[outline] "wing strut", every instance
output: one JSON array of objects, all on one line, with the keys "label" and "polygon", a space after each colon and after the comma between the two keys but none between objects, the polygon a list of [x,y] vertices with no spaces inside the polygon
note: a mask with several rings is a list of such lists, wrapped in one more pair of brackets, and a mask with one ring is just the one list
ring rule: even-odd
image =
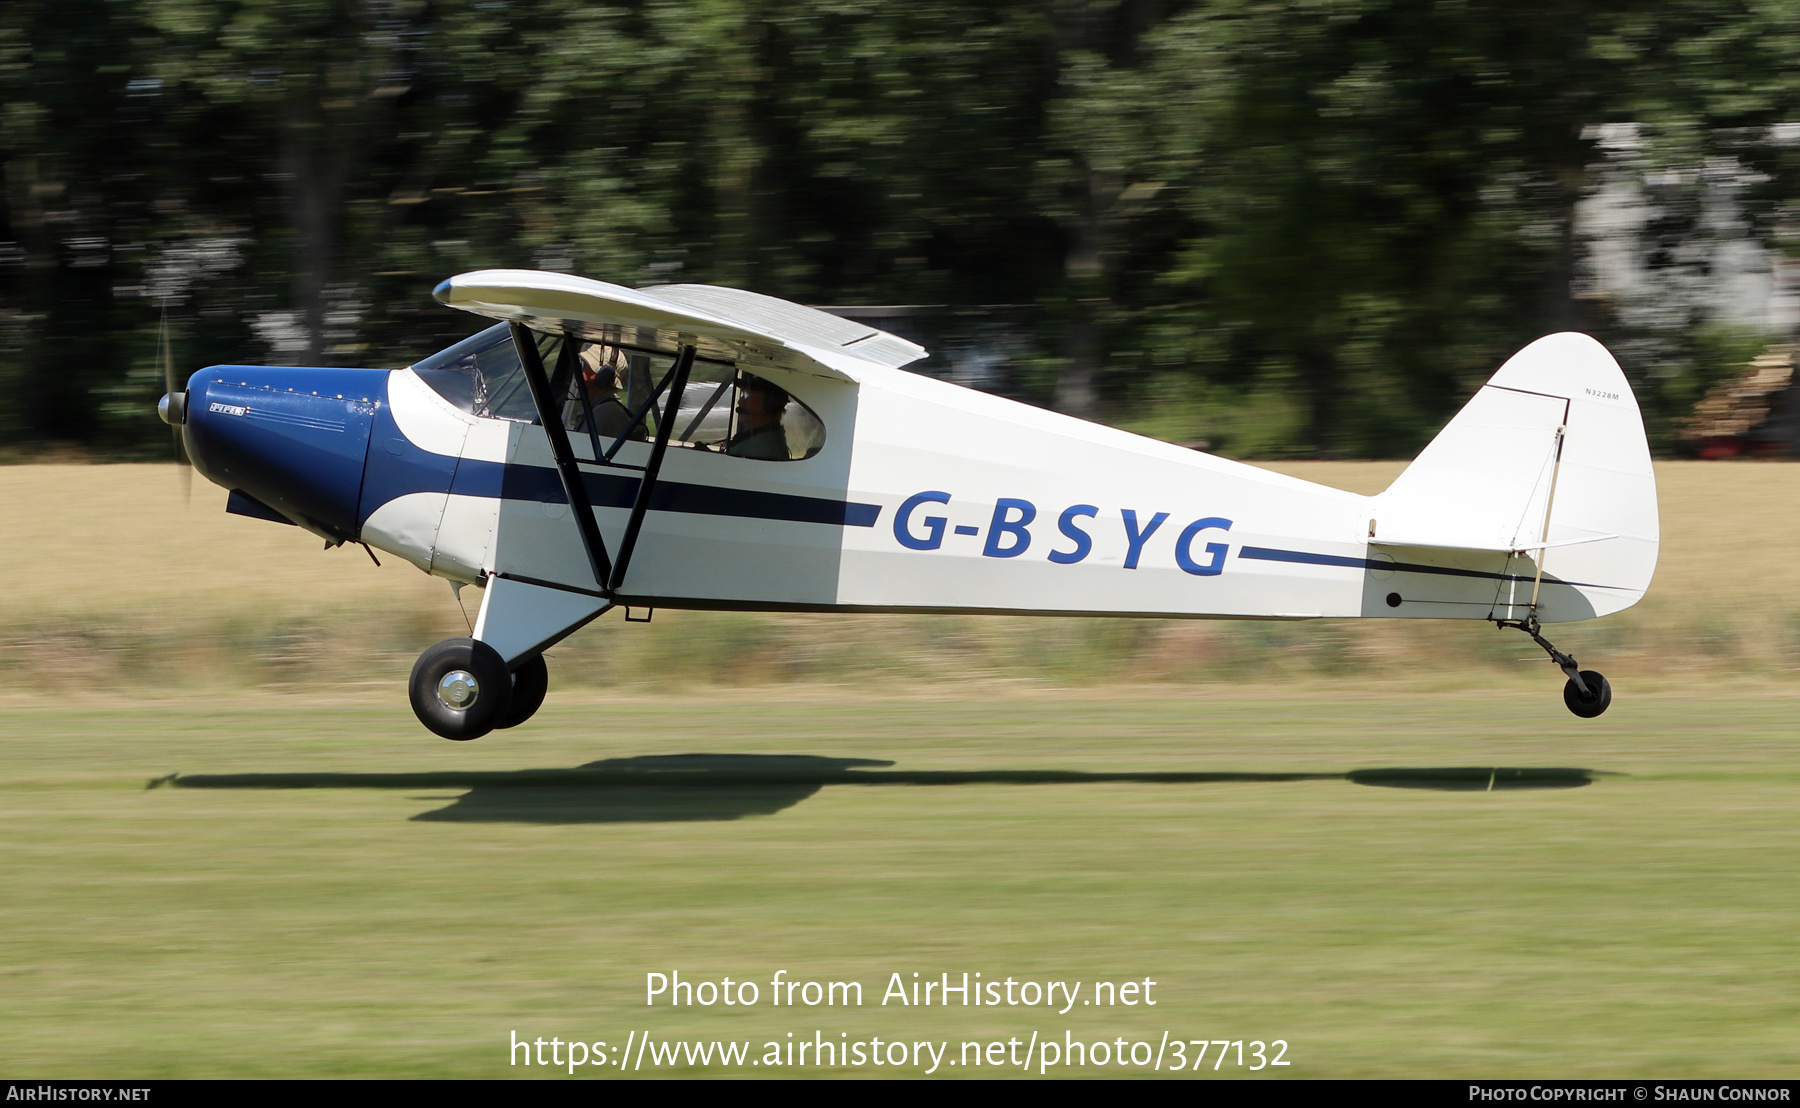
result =
[{"label": "wing strut", "polygon": [[[521,324],[512,323],[511,332],[537,412],[550,444],[556,467],[585,549],[596,583],[603,593],[610,594],[609,582],[615,575],[601,535],[561,417],[560,407],[556,402],[531,330]],[[628,531],[624,553],[628,557],[634,531]],[[634,511],[633,524],[638,523],[639,515]],[[566,347],[571,341],[565,337],[563,341]]]},{"label": "wing strut", "polygon": [[642,476],[626,529],[621,541],[619,560],[614,566],[605,590],[610,594],[616,592],[623,583],[664,457],[696,353],[694,345],[682,346],[673,367],[666,405],[658,423],[656,437],[649,460]]}]

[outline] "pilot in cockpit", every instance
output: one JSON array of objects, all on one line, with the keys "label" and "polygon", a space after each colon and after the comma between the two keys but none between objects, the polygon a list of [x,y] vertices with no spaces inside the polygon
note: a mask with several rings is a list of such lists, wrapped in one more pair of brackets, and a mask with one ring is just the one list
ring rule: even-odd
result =
[{"label": "pilot in cockpit", "polygon": [[790,397],[784,389],[768,380],[744,373],[739,380],[736,406],[737,428],[723,451],[728,455],[765,460],[789,460],[791,456],[783,420]]}]

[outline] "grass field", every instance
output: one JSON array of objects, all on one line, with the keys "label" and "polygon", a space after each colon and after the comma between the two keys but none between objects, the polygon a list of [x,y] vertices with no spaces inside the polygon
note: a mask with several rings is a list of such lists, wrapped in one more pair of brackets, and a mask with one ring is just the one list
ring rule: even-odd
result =
[{"label": "grass field", "polygon": [[[1800,912],[1795,613],[1800,612],[1800,466],[1663,465],[1664,560],[1649,601],[1566,636],[1615,679],[1618,700],[1598,721],[1568,715],[1551,666],[1484,628],[1230,625],[1039,620],[1031,648],[1008,644],[1015,621],[755,619],[664,612],[650,628],[597,627],[557,652],[550,703],[530,726],[465,745],[432,739],[410,717],[399,682],[414,652],[463,620],[443,583],[352,549],[321,553],[291,529],[228,517],[203,483],[188,510],[168,467],[0,468],[0,518],[19,553],[0,624],[0,1070],[22,1077],[548,1075],[508,1063],[508,1037],[711,1042],[835,1038],[949,1042],[944,1075],[1020,1073],[946,1066],[966,1041],[1286,1040],[1290,1066],[1264,1076],[1795,1076],[1800,1070]],[[903,1007],[879,1003],[891,973],[1156,984],[1154,1008]],[[685,979],[758,982],[754,1008],[644,1006],[645,974],[679,970]],[[773,1008],[767,983],[781,969],[791,978],[861,982],[862,1007]],[[1383,486],[1397,465],[1282,467],[1364,492]]]},{"label": "grass field", "polygon": [[[0,791],[0,1067],[20,1076],[506,1075],[509,1034],[619,1043],[632,1031],[662,1038],[786,1041],[787,1033],[911,1040],[1098,1039],[1285,1039],[1291,1075],[1793,1076],[1800,1067],[1800,939],[1793,699],[1633,698],[1586,724],[1541,696],[1464,693],[1429,702],[1313,696],[1198,698],[1078,694],[939,699],[781,698],[762,691],[728,696],[553,703],[540,726],[466,747],[429,740],[397,707],[278,697],[13,710],[0,726],[8,773]],[[1155,1009],[906,1008],[878,1003],[891,972],[1033,980],[1155,979]],[[644,1007],[646,972],[762,982],[763,1004],[749,1009]],[[781,968],[791,977],[862,982],[861,1008],[772,1008],[766,982]]]}]

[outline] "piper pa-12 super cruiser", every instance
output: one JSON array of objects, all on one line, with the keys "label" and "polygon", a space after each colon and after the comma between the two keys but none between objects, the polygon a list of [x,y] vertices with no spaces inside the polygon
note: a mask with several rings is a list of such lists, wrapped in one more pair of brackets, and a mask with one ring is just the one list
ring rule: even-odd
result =
[{"label": "piper pa-12 super cruiser", "polygon": [[459,741],[525,722],[543,702],[549,680],[542,652],[612,608],[840,612],[979,613],[1241,619],[1395,618],[1485,621],[1529,634],[1565,674],[1564,703],[1582,718],[1607,710],[1611,685],[1544,638],[1543,625],[1605,616],[1636,603],[1650,585],[1660,541],[1655,481],[1638,405],[1621,369],[1600,342],[1575,332],[1542,337],[1508,360],[1384,493],[1361,496],[993,396],[904,369],[927,354],[916,344],[836,315],[734,288],[675,284],[635,289],[559,273],[486,269],[437,285],[438,302],[500,322],[402,370],[219,366],[200,370],[159,404],[197,470],[229,491],[228,511],[300,526],[333,545],[361,542],[482,594],[471,636],[433,644],[414,665],[409,698],[424,726]]}]

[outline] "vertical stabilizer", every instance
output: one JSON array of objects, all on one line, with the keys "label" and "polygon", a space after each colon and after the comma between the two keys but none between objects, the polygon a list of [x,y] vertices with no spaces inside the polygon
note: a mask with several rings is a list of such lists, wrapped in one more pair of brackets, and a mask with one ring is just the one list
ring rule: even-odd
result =
[{"label": "vertical stabilizer", "polygon": [[[1633,393],[1615,360],[1599,342],[1581,333],[1559,333],[1533,342],[1509,360],[1374,503],[1372,545],[1450,548],[1509,552],[1507,575],[1544,580],[1536,614],[1545,622],[1603,615],[1632,605],[1645,593],[1653,574],[1660,539],[1654,476],[1641,416]],[[1518,604],[1531,604],[1530,592],[1513,589],[1504,616],[1519,618]]]}]

